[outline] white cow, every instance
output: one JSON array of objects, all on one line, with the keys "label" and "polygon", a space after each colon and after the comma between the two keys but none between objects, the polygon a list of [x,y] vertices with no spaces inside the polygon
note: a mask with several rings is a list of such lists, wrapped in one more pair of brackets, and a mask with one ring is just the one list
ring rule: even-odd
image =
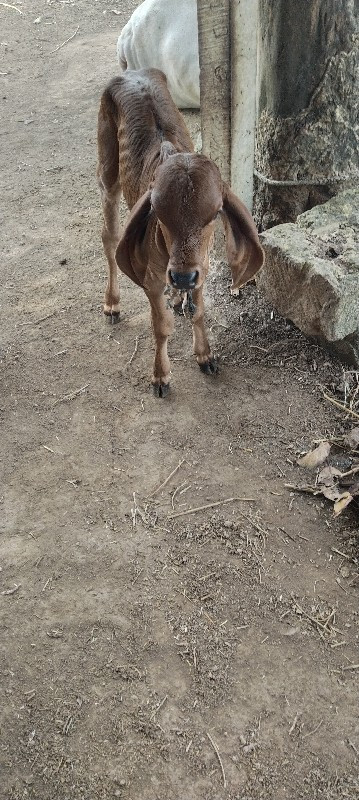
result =
[{"label": "white cow", "polygon": [[166,75],[170,92],[174,101],[179,108],[199,108],[200,104],[197,10],[196,0],[144,0],[135,10],[119,36],[117,46],[117,53],[120,66],[124,70],[154,67],[163,71]]}]

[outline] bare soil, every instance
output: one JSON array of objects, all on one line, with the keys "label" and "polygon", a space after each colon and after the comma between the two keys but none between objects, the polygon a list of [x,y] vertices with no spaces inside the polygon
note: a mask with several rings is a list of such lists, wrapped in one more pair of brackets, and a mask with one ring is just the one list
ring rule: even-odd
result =
[{"label": "bare soil", "polygon": [[[116,36],[134,8],[135,2],[14,0],[14,7],[0,5],[1,32],[2,282],[2,377],[1,416],[2,469],[0,563],[1,685],[0,796],[9,800],[261,800],[352,800],[359,797],[358,622],[357,518],[351,506],[334,520],[330,502],[293,492],[285,486],[303,480],[295,458],[313,443],[346,427],[344,416],[323,400],[321,386],[338,383],[343,368],[274,313],[251,284],[237,299],[230,296],[228,268],[215,255],[207,288],[207,321],[221,368],[217,378],[203,376],[192,357],[189,323],[179,317],[170,347],[173,374],[172,393],[164,401],[153,398],[149,386],[153,350],[146,297],[123,277],[121,323],[110,329],[101,311],[106,266],[100,241],[101,211],[95,178],[97,109],[103,85],[116,71]],[[199,129],[198,114],[185,114],[195,137]],[[216,502],[223,504],[177,517],[171,515]],[[154,491],[178,467],[164,487]]]}]

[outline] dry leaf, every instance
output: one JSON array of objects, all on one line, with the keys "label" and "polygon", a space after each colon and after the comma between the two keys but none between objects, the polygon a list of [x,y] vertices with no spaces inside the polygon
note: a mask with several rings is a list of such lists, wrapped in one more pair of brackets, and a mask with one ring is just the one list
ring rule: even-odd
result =
[{"label": "dry leaf", "polygon": [[354,450],[355,449],[359,446],[359,426],[356,426],[344,436],[344,441],[350,448]]},{"label": "dry leaf", "polygon": [[342,472],[335,467],[331,466],[327,466],[320,471],[318,475],[318,484],[322,484],[326,486],[331,486],[335,485],[334,479],[337,477],[342,476]]},{"label": "dry leaf", "polygon": [[334,502],[338,501],[342,495],[342,491],[339,487],[334,485],[328,486],[323,485],[320,487],[321,493],[322,495],[328,499]]},{"label": "dry leaf", "polygon": [[341,471],[332,466],[326,466],[318,473],[317,487],[323,496],[334,502],[340,498],[342,494],[342,490],[335,481],[335,479],[342,475]]},{"label": "dry leaf", "polygon": [[338,499],[334,504],[334,516],[336,517],[350,504],[353,499],[353,496],[348,492],[344,492]]},{"label": "dry leaf", "polygon": [[314,469],[323,463],[329,455],[331,447],[330,443],[326,441],[322,441],[314,450],[310,451],[305,455],[297,460],[298,465],[305,467],[309,469]]}]

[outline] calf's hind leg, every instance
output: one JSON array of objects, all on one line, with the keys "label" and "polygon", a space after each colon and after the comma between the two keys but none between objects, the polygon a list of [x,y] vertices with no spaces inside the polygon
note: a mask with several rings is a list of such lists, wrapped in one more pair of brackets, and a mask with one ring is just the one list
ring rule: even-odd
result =
[{"label": "calf's hind leg", "polygon": [[120,237],[119,210],[120,189],[116,187],[116,191],[112,188],[111,193],[101,190],[104,223],[102,231],[102,239],[104,251],[107,258],[108,266],[108,279],[105,291],[103,308],[105,315],[110,316],[112,324],[118,322],[120,315],[120,296],[118,274],[118,269],[115,256]]},{"label": "calf's hind leg", "polygon": [[120,298],[118,274],[118,269],[115,257],[116,250],[121,236],[119,217],[119,206],[121,194],[121,187],[119,177],[119,161],[117,127],[113,118],[110,100],[105,93],[102,99],[98,119],[98,160],[97,177],[100,190],[104,222],[102,232],[102,239],[104,251],[108,262],[108,279],[105,291],[104,302],[104,313],[111,318],[111,323],[118,322],[120,311]]}]

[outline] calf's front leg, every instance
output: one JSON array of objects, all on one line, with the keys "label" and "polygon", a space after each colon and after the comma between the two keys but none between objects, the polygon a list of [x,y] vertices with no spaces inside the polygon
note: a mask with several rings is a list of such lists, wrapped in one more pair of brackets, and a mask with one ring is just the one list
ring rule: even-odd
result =
[{"label": "calf's front leg", "polygon": [[216,361],[211,352],[204,323],[204,312],[203,287],[201,286],[193,291],[193,299],[196,309],[192,319],[193,339],[193,347],[196,358],[202,372],[206,374],[215,374],[218,370],[218,366]]},{"label": "calf's front leg", "polygon": [[163,286],[159,292],[153,293],[145,290],[151,306],[152,325],[155,341],[155,353],[152,382],[154,393],[156,397],[164,397],[168,394],[170,378],[170,362],[168,356],[167,347],[168,337],[173,333],[174,325],[174,318],[172,309],[169,305],[167,298],[163,293]]}]

